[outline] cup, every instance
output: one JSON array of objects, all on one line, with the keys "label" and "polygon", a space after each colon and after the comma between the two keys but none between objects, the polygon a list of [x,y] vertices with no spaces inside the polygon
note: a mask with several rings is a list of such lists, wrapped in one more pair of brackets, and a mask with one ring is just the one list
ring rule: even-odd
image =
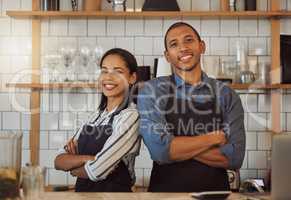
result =
[{"label": "cup", "polygon": [[270,64],[268,63],[259,63],[258,70],[258,82],[263,84],[267,84],[270,83],[270,79],[269,75],[270,71]]},{"label": "cup", "polygon": [[230,9],[228,0],[220,0],[220,10],[223,11],[229,11]]},{"label": "cup", "polygon": [[60,10],[60,0],[40,0],[40,5],[42,10],[47,11],[56,11]]},{"label": "cup", "polygon": [[84,0],[83,3],[83,9],[86,11],[100,11],[101,9],[101,0]]},{"label": "cup", "polygon": [[27,166],[22,168],[22,181],[23,195],[25,200],[36,200],[41,199],[42,196],[44,192],[45,178],[46,168],[43,168],[39,166]]},{"label": "cup", "polygon": [[245,0],[236,0],[236,5],[235,3],[236,11],[245,11]]}]

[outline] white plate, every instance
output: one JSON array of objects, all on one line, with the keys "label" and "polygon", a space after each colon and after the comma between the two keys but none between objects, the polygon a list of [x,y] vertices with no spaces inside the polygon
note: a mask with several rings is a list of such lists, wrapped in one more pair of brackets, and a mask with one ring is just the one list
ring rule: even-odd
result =
[{"label": "white plate", "polygon": [[197,199],[210,200],[210,199],[213,200],[222,200],[227,198],[231,193],[231,191],[208,191],[210,192],[205,192],[191,193],[191,196]]}]

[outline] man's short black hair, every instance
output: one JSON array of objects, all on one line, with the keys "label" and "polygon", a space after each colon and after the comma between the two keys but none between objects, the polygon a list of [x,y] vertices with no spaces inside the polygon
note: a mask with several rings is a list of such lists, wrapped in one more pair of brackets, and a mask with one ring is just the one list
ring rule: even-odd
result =
[{"label": "man's short black hair", "polygon": [[168,29],[165,35],[164,40],[164,44],[166,51],[167,49],[167,41],[166,41],[168,34],[172,29],[183,26],[186,26],[192,29],[193,31],[197,36],[199,41],[201,41],[201,38],[199,34],[195,28],[189,24],[184,22],[177,22],[173,24],[172,24]]}]

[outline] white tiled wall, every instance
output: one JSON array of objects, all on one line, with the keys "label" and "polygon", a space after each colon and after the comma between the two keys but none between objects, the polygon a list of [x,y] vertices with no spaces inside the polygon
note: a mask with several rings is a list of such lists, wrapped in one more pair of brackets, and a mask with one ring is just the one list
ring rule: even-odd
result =
[{"label": "white tiled wall", "polygon": [[[207,49],[203,61],[204,67],[209,74],[216,75],[220,60],[235,59],[235,45],[238,40],[244,42],[248,51],[258,46],[264,49],[265,55],[258,58],[253,56],[249,59],[270,60],[270,22],[265,19],[230,19],[226,18],[216,19],[210,18],[188,17],[183,19],[179,18],[169,19],[158,18],[152,19],[107,18],[89,19],[43,19],[41,24],[42,32],[42,45],[41,56],[57,51],[60,47],[68,45],[78,48],[83,46],[100,44],[106,50],[116,46],[128,49],[136,56],[139,65],[153,65],[153,59],[163,54],[163,36],[168,27],[174,22],[182,20],[189,23],[195,27],[205,41]],[[21,90],[9,91],[4,85],[14,77],[14,73],[22,71],[20,82],[30,81],[26,69],[30,69],[31,61],[31,19],[16,19],[7,17],[5,13],[6,9],[14,9],[31,10],[31,0],[0,0],[0,90],[0,130],[23,130],[24,134],[23,141],[23,164],[29,162],[30,96],[29,91]],[[85,90],[63,91],[54,90],[41,92],[41,105],[40,164],[49,168],[47,183],[52,184],[73,184],[75,179],[66,173],[60,172],[53,169],[53,160],[58,148],[73,134],[76,129],[97,107],[100,97],[92,90]],[[270,126],[270,94],[263,91],[255,91],[251,93],[239,91],[245,111],[245,124],[247,131],[247,150],[241,173],[241,178],[256,177],[265,177],[271,146],[271,135],[266,128]],[[148,185],[152,161],[146,147],[143,145],[140,155],[136,160],[137,185]],[[219,10],[219,0],[178,0],[181,10]],[[282,121],[283,130],[291,131],[291,92],[287,91],[283,98]],[[282,33],[291,33],[291,19],[282,20]],[[269,7],[266,0],[258,0],[260,10],[265,10]],[[62,9],[67,11],[70,7],[70,0],[62,0]],[[291,0],[282,0],[284,8],[291,9]],[[144,0],[136,0],[135,5],[140,8]],[[110,6],[104,2],[104,7],[110,10]]]}]

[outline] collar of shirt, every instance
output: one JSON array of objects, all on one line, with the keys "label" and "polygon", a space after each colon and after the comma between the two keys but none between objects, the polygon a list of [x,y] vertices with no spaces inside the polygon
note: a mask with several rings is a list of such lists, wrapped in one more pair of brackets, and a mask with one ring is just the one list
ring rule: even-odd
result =
[{"label": "collar of shirt", "polygon": [[194,101],[202,103],[203,102],[211,101],[213,97],[213,95],[211,95],[211,90],[213,90],[209,87],[210,85],[210,80],[206,73],[202,72],[201,78],[201,82],[194,86],[187,83],[179,76],[175,74],[174,79],[175,77],[176,87],[177,91],[176,96],[179,98],[190,100],[194,100]]},{"label": "collar of shirt", "polygon": [[178,88],[182,88],[182,86],[187,87],[192,87],[196,89],[199,89],[206,86],[207,88],[209,84],[209,78],[206,73],[202,71],[201,80],[202,81],[195,86],[193,86],[185,82],[181,77],[176,74],[174,74],[174,76],[177,90]]},{"label": "collar of shirt", "polygon": [[102,111],[100,110],[98,110],[98,111],[90,121],[89,123],[97,125],[105,124],[108,123],[110,118],[112,114],[116,111],[117,107],[113,108],[115,109],[112,109],[109,113],[106,109]]}]

